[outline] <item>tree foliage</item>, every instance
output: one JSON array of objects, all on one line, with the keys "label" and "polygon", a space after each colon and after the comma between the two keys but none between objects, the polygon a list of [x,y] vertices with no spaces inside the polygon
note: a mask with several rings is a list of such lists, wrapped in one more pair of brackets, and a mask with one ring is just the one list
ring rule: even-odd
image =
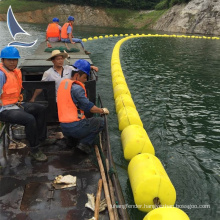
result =
[{"label": "tree foliage", "polygon": [[[84,6],[86,5],[89,6],[99,7],[117,8],[121,8],[139,10],[150,10],[154,9],[159,10],[165,9],[171,7],[176,4],[186,3],[190,1],[191,0],[40,0],[38,1],[45,2],[52,2],[62,4],[72,4]],[[37,1],[35,0],[28,0],[31,1]]]},{"label": "tree foliage", "polygon": [[155,7],[156,10],[161,10],[169,8],[177,4],[187,3],[192,0],[161,0]]},{"label": "tree foliage", "polygon": [[51,2],[63,4],[73,4],[85,6],[85,5],[89,6],[102,7],[106,7],[123,8],[139,10],[149,10],[154,9],[154,7],[161,1],[159,0],[39,0],[42,2]]}]

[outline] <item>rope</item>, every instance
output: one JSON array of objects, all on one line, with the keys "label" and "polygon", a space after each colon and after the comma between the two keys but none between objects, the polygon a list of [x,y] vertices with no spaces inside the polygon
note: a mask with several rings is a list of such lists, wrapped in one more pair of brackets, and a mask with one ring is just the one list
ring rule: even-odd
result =
[{"label": "rope", "polygon": [[155,206],[155,208],[157,208],[161,207],[161,203],[159,197],[155,197],[153,200],[153,202]]},{"label": "rope", "polygon": [[14,142],[18,147],[15,148],[17,148],[22,147],[23,143],[22,142],[18,142],[16,141],[12,138],[10,138],[12,137],[8,134],[7,129],[5,129],[6,131],[5,130],[7,137],[8,137],[10,141]]},{"label": "rope", "polygon": [[23,101],[23,94],[20,94],[18,98],[18,106],[21,106],[21,102]]}]

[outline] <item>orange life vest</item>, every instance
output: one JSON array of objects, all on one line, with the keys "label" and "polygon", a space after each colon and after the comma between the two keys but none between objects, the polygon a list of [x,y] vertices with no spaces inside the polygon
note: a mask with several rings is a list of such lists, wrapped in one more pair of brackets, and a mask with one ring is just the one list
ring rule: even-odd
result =
[{"label": "orange life vest", "polygon": [[60,40],[60,34],[59,25],[55,23],[50,23],[48,26],[46,33],[46,39],[50,38],[51,37],[58,37]]},{"label": "orange life vest", "polygon": [[0,97],[0,106],[8,105],[10,104],[14,104],[18,102],[20,97],[20,94],[22,86],[22,75],[20,69],[17,69],[17,68],[12,71],[7,70],[3,65],[4,64],[0,63],[0,70],[5,74],[6,78],[6,82],[3,86],[2,88],[3,92]]},{"label": "orange life vest", "polygon": [[61,33],[61,38],[65,39],[69,38],[69,37],[67,33],[67,29],[70,25],[73,31],[73,27],[70,23],[66,23],[62,26]]},{"label": "orange life vest", "polygon": [[57,94],[57,98],[58,114],[59,122],[66,123],[70,123],[72,122],[81,120],[85,118],[84,111],[80,109],[79,110],[73,101],[71,95],[71,88],[74,83],[79,85],[83,88],[85,92],[85,96],[87,97],[86,90],[84,84],[78,81],[74,81],[69,79],[66,79],[62,80],[59,86]]}]

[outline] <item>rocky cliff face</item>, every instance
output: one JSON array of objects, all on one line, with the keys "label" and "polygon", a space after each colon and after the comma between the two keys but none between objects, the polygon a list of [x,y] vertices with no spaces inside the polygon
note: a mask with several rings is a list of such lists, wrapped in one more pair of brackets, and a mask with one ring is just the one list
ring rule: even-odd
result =
[{"label": "rocky cliff face", "polygon": [[165,13],[157,22],[153,27],[153,29],[166,31],[173,32],[192,33],[220,35],[220,0],[192,0],[186,5],[177,5],[172,8]]},{"label": "rocky cliff face", "polygon": [[[94,8],[87,6],[67,5],[63,4],[65,5],[60,5],[52,7],[46,8],[43,10],[39,10],[20,13],[14,13],[15,16],[18,21],[18,22],[39,23],[47,23],[51,22],[53,17],[57,17],[60,19],[60,23],[62,24],[66,22],[69,15],[73,15],[75,18],[75,23],[78,25],[83,25],[104,26],[117,26],[113,19],[106,14],[105,10],[100,9],[96,8],[95,10]],[[4,21],[8,20],[6,14],[0,14],[0,20]]]}]

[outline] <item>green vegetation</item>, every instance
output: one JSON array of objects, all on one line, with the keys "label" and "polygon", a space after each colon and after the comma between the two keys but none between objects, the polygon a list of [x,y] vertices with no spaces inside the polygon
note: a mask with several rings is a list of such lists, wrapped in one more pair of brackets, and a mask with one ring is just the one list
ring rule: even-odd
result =
[{"label": "green vegetation", "polygon": [[16,12],[33,11],[39,9],[41,9],[58,4],[71,4],[82,5],[82,6],[86,5],[96,7],[101,6],[99,7],[110,8],[117,8],[135,10],[154,10],[152,9],[161,10],[166,9],[176,4],[186,3],[190,1],[191,0],[38,0],[40,1],[34,0],[2,0],[0,3],[0,13],[6,13],[10,5],[13,5],[13,11]]},{"label": "green vegetation", "polygon": [[[154,9],[155,5],[161,1],[159,0],[40,0],[43,2],[52,2],[62,4],[73,4],[80,5],[84,6],[84,5],[96,7],[98,6],[108,8],[120,8],[136,10],[149,10]],[[28,0],[30,1],[32,0]]]},{"label": "green vegetation", "polygon": [[[6,13],[10,5],[14,6],[13,7],[13,12],[17,12],[32,11],[39,9],[43,9],[52,6],[60,4],[66,4],[87,5],[95,7],[101,6],[105,9],[109,17],[112,17],[115,21],[115,25],[126,28],[147,28],[151,27],[168,8],[175,4],[178,4],[184,2],[188,2],[191,0],[138,0],[140,1],[134,0],[38,0],[40,1],[32,0],[2,0],[0,3],[0,13]],[[151,9],[155,9],[156,7],[156,11],[139,11],[136,9],[143,9],[141,10]]]},{"label": "green vegetation", "polygon": [[153,25],[161,16],[163,14],[168,10],[166,8],[165,10],[155,11],[153,11],[144,15],[142,19],[145,20],[147,20],[151,23],[146,24],[143,28],[146,28],[150,26],[148,25]]},{"label": "green vegetation", "polygon": [[156,10],[160,10],[167,9],[177,4],[187,3],[192,0],[161,0],[155,7]]},{"label": "green vegetation", "polygon": [[0,2],[0,13],[7,13],[8,8],[11,4],[13,7],[13,12],[17,12],[32,11],[39,9],[43,9],[47,7],[54,6],[55,4],[56,3],[48,2],[35,1],[19,0],[4,0]]},{"label": "green vegetation", "polygon": [[117,21],[117,25],[124,28],[135,28],[142,29],[149,27],[155,23],[163,13],[167,11],[167,9],[158,11],[154,11],[146,12],[148,11],[139,12],[134,10],[122,9],[116,9],[112,8],[110,9],[106,9],[108,16],[114,18],[115,21]]},{"label": "green vegetation", "polygon": [[119,25],[120,23],[120,26],[127,27],[128,29],[129,25],[128,23],[127,25],[127,22],[129,18],[134,16],[138,14],[138,12],[133,10],[126,9],[122,9],[110,8],[112,9],[107,8],[106,11],[107,15],[113,18],[114,18],[114,20],[118,22]]}]

